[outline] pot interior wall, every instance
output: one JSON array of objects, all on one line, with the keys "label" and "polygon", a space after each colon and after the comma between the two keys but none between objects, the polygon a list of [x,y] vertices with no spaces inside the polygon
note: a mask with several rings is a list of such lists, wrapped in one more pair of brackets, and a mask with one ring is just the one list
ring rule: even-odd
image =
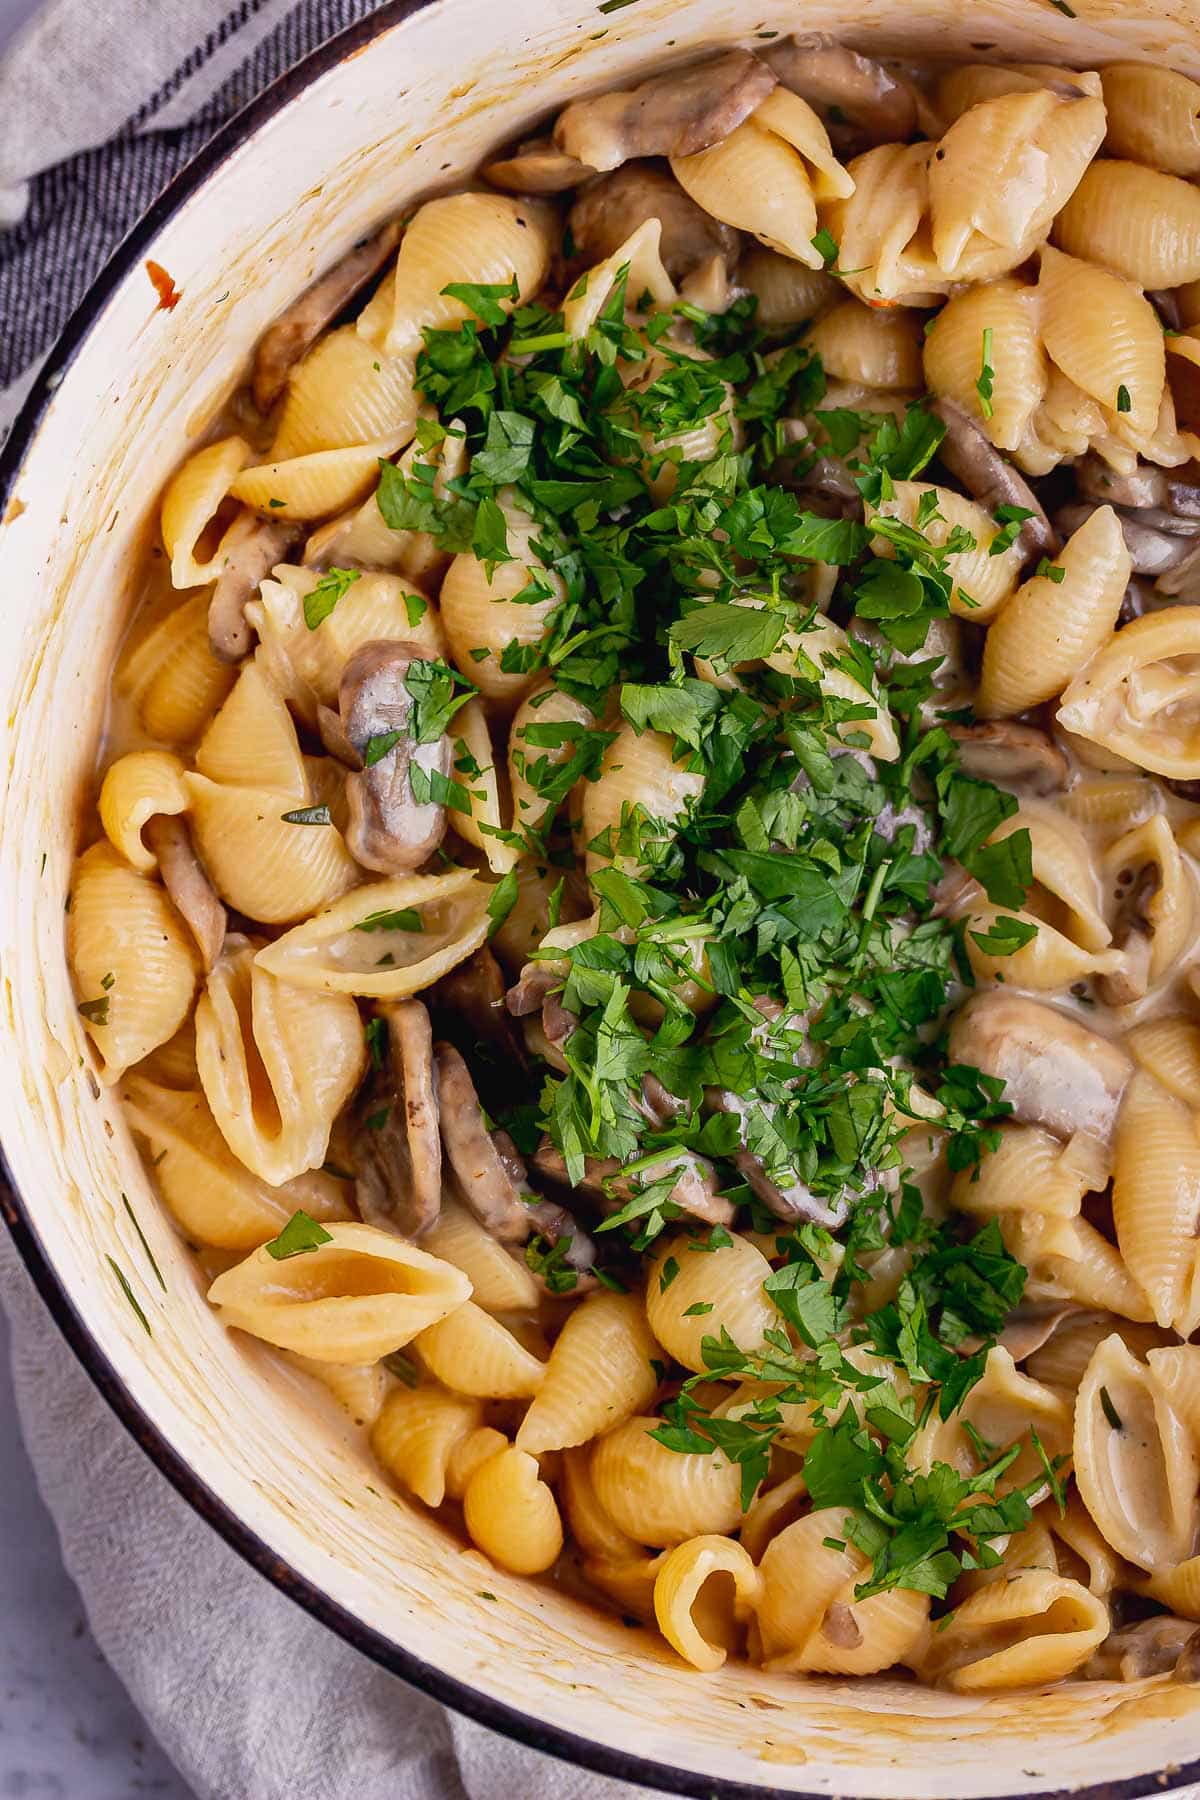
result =
[{"label": "pot interior wall", "polygon": [[[170,272],[183,298],[172,312],[160,311],[139,255],[109,299],[55,394],[15,485],[1,537],[7,601],[0,615],[0,681],[3,685],[0,1132],[31,1227],[63,1293],[143,1414],[210,1491],[298,1574],[389,1643],[542,1724],[679,1769],[706,1793],[712,1777],[793,1792],[932,1797],[1028,1793],[1145,1775],[1185,1762],[1198,1741],[1191,1691],[1095,1686],[969,1702],[896,1683],[809,1683],[732,1666],[711,1679],[687,1673],[663,1644],[552,1591],[506,1577],[392,1493],[335,1412],[214,1321],[192,1260],[159,1210],[112,1099],[97,1089],[63,961],[63,910],[76,825],[102,725],[106,674],[129,609],[131,581],[163,480],[214,416],[260,330],[306,282],[377,219],[468,173],[484,153],[583,90],[610,85],[631,67],[769,33],[826,28],[873,49],[1067,60],[1083,67],[1129,54],[1198,72],[1200,7],[1077,0],[1074,20],[1046,0],[852,0],[797,9],[785,0],[645,0],[605,15],[575,0],[443,0],[390,27],[276,112],[183,203],[145,250]],[[122,1199],[126,1194],[165,1276],[160,1289]],[[151,1328],[146,1335],[108,1261],[121,1268]]]}]

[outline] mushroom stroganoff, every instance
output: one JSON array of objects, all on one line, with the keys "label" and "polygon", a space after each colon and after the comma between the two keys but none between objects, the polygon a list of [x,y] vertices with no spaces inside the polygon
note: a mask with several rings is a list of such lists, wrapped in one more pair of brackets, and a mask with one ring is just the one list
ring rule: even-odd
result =
[{"label": "mushroom stroganoff", "polygon": [[698,1670],[740,1652],[772,1668],[853,1676],[897,1668],[965,1693],[1082,1677],[1200,1676],[1200,961],[1200,84],[1145,65],[894,67],[821,37],[756,42],[588,99],[349,253],[271,327],[220,429],[172,477],[114,691],[95,814],[71,882],[66,941],[85,1030],[221,1317],[327,1386],[363,1426],[404,1502],[435,1508],[500,1567],[556,1577],[658,1630]]}]

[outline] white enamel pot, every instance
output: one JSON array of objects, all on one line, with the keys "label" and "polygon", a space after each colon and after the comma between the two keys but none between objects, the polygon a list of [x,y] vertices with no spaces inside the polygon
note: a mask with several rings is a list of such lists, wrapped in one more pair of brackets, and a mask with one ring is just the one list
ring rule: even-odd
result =
[{"label": "white enamel pot", "polygon": [[[280,1381],[250,1344],[229,1338],[205,1304],[197,1269],[155,1202],[113,1098],[95,1085],[63,958],[63,912],[78,813],[103,725],[107,677],[165,477],[199,438],[234,385],[257,336],[290,298],[376,221],[468,173],[485,153],[584,91],[615,85],[629,71],[761,34],[825,28],[875,51],[1063,60],[1084,66],[1135,56],[1200,75],[1200,5],[1182,0],[1074,0],[1076,18],[1052,0],[808,0],[641,0],[604,14],[577,0],[438,0],[389,6],[308,60],[234,122],[169,189],[93,289],[39,382],[4,454],[0,630],[0,1135],[15,1191],[8,1224],[55,1317],[103,1391],[164,1472],[255,1566],[347,1639],[411,1682],[501,1731],[614,1775],[691,1795],[1024,1796],[1079,1790],[1098,1800],[1175,1791],[1200,1776],[1200,1693],[1163,1683],[1144,1690],[1092,1684],[985,1699],[958,1698],[897,1682],[810,1682],[730,1665],[712,1678],[689,1673],[661,1642],[548,1588],[505,1576],[395,1496],[336,1415]],[[181,296],[173,310],[160,309],[145,261],[167,269]],[[132,1217],[136,1213],[166,1285],[158,1284]],[[113,1272],[116,1264],[145,1315],[149,1336]]]}]

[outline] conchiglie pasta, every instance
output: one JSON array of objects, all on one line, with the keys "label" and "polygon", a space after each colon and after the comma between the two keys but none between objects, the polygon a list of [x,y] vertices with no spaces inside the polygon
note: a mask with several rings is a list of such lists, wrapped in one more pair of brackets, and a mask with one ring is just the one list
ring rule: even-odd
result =
[{"label": "conchiglie pasta", "polygon": [[292,798],[301,805],[308,796],[308,779],[295,728],[287,707],[257,659],[242,666],[233,690],[207,728],[195,752],[196,770],[211,782],[267,789]]},{"label": "conchiglie pasta", "polygon": [[1138,1322],[1150,1321],[1154,1316],[1151,1303],[1112,1244],[1083,1218],[1063,1219],[1043,1214],[1018,1212],[1003,1216],[1000,1227],[1007,1249],[1029,1270],[1028,1297],[1032,1300],[1068,1300],[1082,1306],[1099,1308]]},{"label": "conchiglie pasta", "polygon": [[846,168],[855,185],[852,196],[824,204],[819,221],[838,247],[838,265],[846,286],[864,302],[932,306],[952,285],[937,267],[924,223],[929,198],[928,167],[935,146],[924,143],[881,145],[853,159]]},{"label": "conchiglie pasta", "polygon": [[466,791],[470,809],[449,808],[449,822],[458,835],[481,851],[492,874],[503,875],[515,866],[520,851],[501,834],[517,829],[517,822],[502,817],[499,777],[486,713],[481,702],[473,697],[456,714],[449,730],[453,748],[452,775]]},{"label": "conchiglie pasta", "polygon": [[1006,1122],[997,1127],[998,1143],[973,1169],[956,1174],[950,1193],[951,1204],[959,1211],[984,1218],[1021,1210],[1073,1218],[1079,1213],[1083,1196],[1090,1184],[1086,1158],[1052,1134],[1034,1125]]},{"label": "conchiglie pasta", "polygon": [[1200,716],[1194,659],[1200,656],[1200,606],[1179,605],[1134,620],[1106,643],[1092,662],[1077,673],[1064,693],[1057,717],[1067,730],[1152,772],[1178,780],[1200,777]]},{"label": "conchiglie pasta", "polygon": [[901,308],[878,312],[851,298],[826,313],[809,331],[804,342],[819,355],[826,375],[876,388],[911,390],[920,387],[922,379],[922,341],[921,318],[916,312]]},{"label": "conchiglie pasta", "polygon": [[[980,505],[950,489],[923,482],[894,481],[892,495],[879,503],[878,514],[915,527],[919,510],[929,494],[936,498],[936,511],[925,519],[920,528],[929,543],[940,549],[956,528],[974,538],[974,547],[947,554],[944,565],[953,582],[949,603],[952,614],[981,625],[989,622],[1015,592],[1024,558],[1023,549],[1015,542],[995,555],[990,550],[1000,530],[992,516]],[[894,550],[885,539],[877,538],[871,546],[877,555],[893,556]]]},{"label": "conchiglie pasta", "polygon": [[[561,577],[543,563],[533,546],[538,530],[531,517],[518,507],[513,489],[501,489],[496,499],[504,518],[510,560],[488,565],[468,551],[455,556],[446,573],[439,596],[442,621],[454,662],[488,700],[514,706],[534,684],[537,670],[503,668],[505,651],[535,650],[544,639],[549,618],[566,594]],[[476,659],[474,651],[488,652]]]},{"label": "conchiglie pasta", "polygon": [[196,773],[185,777],[191,801],[191,823],[198,851],[215,889],[229,905],[251,919],[272,924],[287,924],[327,904],[354,883],[359,871],[332,819],[299,816],[317,811],[296,796],[270,790],[215,783]]},{"label": "conchiglie pasta", "polygon": [[213,656],[208,633],[208,595],[206,591],[191,598],[161,620],[123,656],[113,679],[116,692],[130,705],[142,729],[151,738],[178,745],[194,741],[229,692],[236,677],[234,669]]},{"label": "conchiglie pasta", "polygon": [[742,256],[738,269],[738,282],[756,297],[755,322],[769,332],[795,326],[820,316],[841,299],[842,289],[837,279],[821,269],[811,269],[794,259],[763,247],[753,247]]},{"label": "conchiglie pasta", "polygon": [[297,1368],[327,1390],[357,1426],[369,1428],[375,1423],[382,1408],[388,1389],[390,1379],[382,1363],[370,1363],[344,1366],[321,1362],[284,1351],[284,1356]]},{"label": "conchiglie pasta", "polygon": [[854,1591],[870,1571],[868,1557],[846,1539],[847,1508],[835,1507],[815,1511],[791,1524],[768,1544],[759,1568],[763,1588],[756,1615],[766,1666],[792,1671],[862,1675],[878,1673],[917,1655],[928,1634],[929,1596],[910,1591],[894,1590],[857,1600]]},{"label": "conchiglie pasta", "polygon": [[1046,246],[1042,253],[1038,290],[1043,341],[1048,355],[1068,379],[1107,410],[1109,426],[1136,439],[1153,432],[1157,421],[1165,379],[1165,354],[1162,328],[1152,306],[1134,286],[1115,275]]},{"label": "conchiglie pasta", "polygon": [[480,1425],[458,1440],[451,1450],[445,1466],[445,1492],[451,1498],[461,1500],[475,1471],[486,1461],[508,1447],[508,1438],[495,1427]]},{"label": "conchiglie pasta", "polygon": [[541,1479],[536,1459],[517,1449],[509,1447],[484,1461],[468,1480],[463,1500],[465,1525],[474,1544],[500,1566],[515,1574],[532,1575],[551,1568],[563,1546],[562,1524],[552,1491]]},{"label": "conchiglie pasta", "polygon": [[1065,572],[1060,582],[1039,574],[1023,585],[988,630],[976,709],[983,718],[1009,717],[1060,693],[1077,670],[1107,642],[1113,630],[1133,567],[1117,517],[1110,506],[1099,507],[1073,534],[1054,563]]},{"label": "conchiglie pasta", "polygon": [[1151,1302],[1156,1323],[1184,1329],[1196,1250],[1196,1229],[1200,1214],[1200,1139],[1190,1110],[1140,1070],[1129,1081],[1118,1116],[1114,1147],[1113,1216],[1122,1259]]},{"label": "conchiglie pasta", "polygon": [[[699,1248],[686,1233],[660,1239],[647,1269],[646,1310],[651,1332],[673,1358],[695,1372],[705,1372],[701,1340],[727,1333],[744,1353],[752,1354],[764,1346],[766,1331],[779,1323],[779,1316],[762,1288],[772,1269],[763,1254],[745,1237],[734,1233],[730,1243],[714,1249]],[[705,1305],[711,1309],[699,1315],[692,1309]]]},{"label": "conchiglie pasta", "polygon": [[325,334],[290,373],[282,415],[269,456],[276,462],[351,445],[382,441],[407,442],[415,429],[417,410],[412,357],[384,357],[358,333],[352,324]]},{"label": "conchiglie pasta", "polygon": [[130,867],[106,841],[93,845],[78,858],[73,872],[67,926],[67,954],[77,1000],[87,1030],[103,1063],[103,1079],[108,1083],[173,1036],[191,1007],[199,972],[194,942],[162,886]]},{"label": "conchiglie pasta", "polygon": [[932,1634],[918,1668],[922,1678],[965,1694],[1029,1687],[1066,1678],[1082,1666],[1109,1631],[1109,1614],[1104,1602],[1079,1583],[1044,1569],[1015,1570],[1008,1580],[988,1583],[956,1605],[947,1625]]},{"label": "conchiglie pasta", "polygon": [[[998,448],[1017,452],[1046,391],[1049,373],[1040,335],[1035,291],[1010,278],[970,287],[953,297],[936,316],[924,344],[924,369],[930,389],[937,396],[951,399],[974,419]],[[992,372],[991,413],[985,416],[978,386],[984,362],[984,331],[991,333],[989,362]]]},{"label": "conchiglie pasta", "polygon": [[252,465],[237,476],[230,488],[235,497],[267,518],[305,522],[320,520],[341,511],[362,498],[378,474],[379,462],[390,458],[411,433],[401,432],[362,444],[328,449]]},{"label": "conchiglie pasta", "polygon": [[655,217],[642,221],[612,254],[586,271],[565,298],[562,309],[564,331],[573,338],[584,340],[613,295],[621,271],[626,269],[624,302],[627,316],[633,315],[642,307],[647,295],[654,310],[666,310],[676,302],[678,295],[661,259],[662,222]]},{"label": "conchiglie pasta", "polygon": [[487,936],[488,919],[486,909],[491,889],[469,869],[451,868],[439,875],[409,875],[363,884],[259,951],[259,967],[297,987],[317,992],[390,1000],[402,999],[425,988],[481,947]]},{"label": "conchiglie pasta", "polygon": [[444,1192],[438,1220],[421,1238],[424,1247],[461,1270],[471,1280],[474,1303],[488,1312],[511,1313],[533,1311],[540,1293],[534,1277],[525,1264],[494,1238],[464,1205],[451,1194]]},{"label": "conchiglie pasta", "polygon": [[[909,1459],[927,1471],[936,1463],[947,1463],[964,1476],[973,1476],[980,1467],[979,1441],[1003,1446],[1020,1445],[1020,1454],[998,1480],[995,1491],[1001,1495],[1039,1480],[1045,1468],[1043,1457],[1067,1456],[1071,1450],[1072,1408],[1063,1394],[1040,1383],[1017,1369],[1010,1353],[997,1344],[988,1353],[984,1373],[968,1393],[960,1409],[944,1421],[934,1415],[914,1442]],[[1041,1449],[1032,1440],[1036,1430]]]},{"label": "conchiglie pasta", "polygon": [[1196,895],[1194,877],[1164,814],[1157,814],[1116,840],[1104,853],[1102,869],[1111,891],[1119,897],[1135,896],[1138,913],[1149,933],[1144,988],[1159,986],[1193,943]]},{"label": "conchiglie pasta", "polygon": [[480,1401],[424,1382],[412,1390],[397,1386],[387,1398],[371,1433],[371,1448],[392,1478],[432,1508],[441,1505],[446,1494],[448,1469],[455,1454],[481,1426],[482,1410]]},{"label": "conchiglie pasta", "polygon": [[741,1516],[741,1470],[718,1450],[711,1455],[673,1452],[651,1435],[662,1423],[656,1418],[636,1415],[597,1440],[591,1452],[591,1478],[598,1504],[618,1528],[635,1542],[663,1549],[695,1535],[731,1532]]},{"label": "conchiglie pasta", "polygon": [[704,777],[675,759],[673,740],[664,733],[648,730],[639,733],[631,725],[623,725],[603,754],[597,775],[584,786],[580,819],[582,846],[587,852],[589,871],[610,862],[636,868],[652,855],[654,846],[675,835],[673,829],[703,793]]},{"label": "conchiglie pasta", "polygon": [[725,1537],[708,1535],[689,1540],[667,1553],[658,1565],[654,1582],[654,1611],[660,1630],[671,1645],[688,1664],[710,1674],[722,1666],[727,1656],[726,1644],[716,1638],[722,1622],[710,1618],[715,1609],[706,1586],[715,1577],[726,1577],[733,1590],[731,1612],[742,1619],[750,1615],[762,1594],[762,1579],[743,1546]]},{"label": "conchiglie pasta", "polygon": [[223,566],[219,546],[213,545],[211,555],[202,558],[197,554],[239,472],[251,457],[250,445],[242,438],[233,434],[194,453],[175,474],[164,493],[160,517],[161,532],[170,564],[172,585],[179,589],[200,586],[215,580]]},{"label": "conchiglie pasta", "polygon": [[439,1323],[421,1333],[415,1345],[431,1375],[453,1391],[491,1399],[530,1397],[540,1391],[547,1366],[530,1353],[500,1321],[470,1300]]},{"label": "conchiglie pasta", "polygon": [[552,1350],[543,1381],[516,1436],[517,1447],[536,1455],[586,1442],[649,1407],[659,1383],[653,1363],[661,1352],[648,1326],[640,1295],[600,1292],[583,1300],[569,1315]]},{"label": "conchiglie pasta", "polygon": [[[451,558],[430,532],[391,528],[381,514],[377,489],[356,509],[329,522],[310,535],[303,554],[306,566],[350,566],[365,570],[394,572],[421,592],[435,588]],[[466,473],[466,433],[458,421],[451,421],[442,440],[426,449],[416,439],[397,460],[396,465],[406,479],[426,483],[435,499],[445,499],[448,482]]]},{"label": "conchiglie pasta", "polygon": [[196,1012],[196,1057],[200,1079],[214,1117],[227,1143],[242,1163],[263,1180],[277,1185],[325,1161],[332,1123],[365,1071],[366,1050],[356,1006],[346,996],[309,992],[281,980],[256,965],[253,945],[235,937],[227,940],[225,953],[211,972]]},{"label": "conchiglie pasta", "polygon": [[156,868],[156,857],[143,840],[142,831],[150,819],[159,814],[176,815],[187,810],[189,799],[183,780],[184,766],[176,756],[163,751],[136,751],[118,758],[107,770],[100,790],[99,813],[107,837],[128,863],[140,873],[149,874]]},{"label": "conchiglie pasta", "polygon": [[1192,177],[1200,174],[1200,85],[1183,74],[1137,62],[1115,62],[1100,71],[1107,114],[1106,151],[1114,158],[1126,158],[1174,175]]},{"label": "conchiglie pasta", "polygon": [[1200,191],[1179,177],[1129,161],[1098,159],[1087,171],[1055,223],[1054,240],[1067,254],[1105,267],[1147,289],[1173,288],[1200,278]]},{"label": "conchiglie pasta", "polygon": [[319,1361],[349,1365],[375,1361],[405,1346],[420,1332],[469,1298],[469,1284],[463,1274],[394,1235],[360,1223],[331,1223],[327,1240],[314,1249],[276,1261],[266,1245],[221,1275],[209,1286],[208,1297],[226,1322],[272,1344]]},{"label": "conchiglie pasta", "polygon": [[573,1539],[585,1555],[611,1565],[627,1562],[646,1555],[638,1542],[620,1529],[600,1504],[596,1494],[591,1467],[592,1448],[586,1447],[564,1450],[561,1461],[561,1498]]},{"label": "conchiglie pasta", "polygon": [[1007,94],[1032,92],[1044,87],[1056,87],[1061,91],[1069,84],[1082,94],[1098,95],[1101,91],[1100,76],[1093,72],[1085,73],[1048,64],[1024,63],[1007,64],[973,63],[953,68],[939,79],[936,89],[936,104],[939,115],[948,121],[956,119],[978,103]]},{"label": "conchiglie pasta", "polygon": [[1137,1063],[1164,1088],[1194,1111],[1200,1111],[1200,1024],[1179,1014],[1146,1020],[1129,1031],[1126,1041]]},{"label": "conchiglie pasta", "polygon": [[151,1176],[162,1199],[190,1241],[229,1250],[250,1250],[277,1234],[298,1209],[319,1221],[348,1218],[347,1184],[319,1170],[306,1171],[277,1186],[257,1177],[232,1153],[214,1119],[202,1091],[163,1087],[134,1070],[123,1077],[118,1092],[131,1126],[149,1148]]},{"label": "conchiglie pasta", "polygon": [[828,618],[817,615],[803,631],[785,630],[779,647],[764,659],[767,666],[793,678],[814,675],[823,694],[861,709],[864,716],[851,718],[838,726],[837,735],[844,741],[856,742],[862,737],[870,754],[880,761],[896,761],[900,753],[899,741],[888,708],[874,679],[867,683],[850,670],[855,667],[850,640],[843,628]]},{"label": "conchiglie pasta", "polygon": [[508,741],[508,772],[513,811],[513,828],[519,832],[537,833],[559,803],[544,792],[555,772],[573,757],[581,734],[595,726],[594,716],[588,707],[549,681],[540,684],[521,704],[513,718]]}]

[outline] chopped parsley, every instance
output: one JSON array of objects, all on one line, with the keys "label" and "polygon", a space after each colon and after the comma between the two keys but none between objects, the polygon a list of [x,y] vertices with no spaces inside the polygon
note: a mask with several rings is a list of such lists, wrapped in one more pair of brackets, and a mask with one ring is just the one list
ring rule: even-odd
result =
[{"label": "chopped parsley", "polygon": [[266,1253],[274,1259],[280,1261],[318,1250],[324,1244],[332,1241],[331,1234],[301,1209],[294,1213],[277,1237],[264,1245]]},{"label": "chopped parsley", "polygon": [[303,613],[307,629],[315,631],[330,615],[352,585],[360,579],[361,571],[354,569],[329,568],[319,579],[303,600]]},{"label": "chopped parsley", "polygon": [[993,327],[985,327],[982,333],[982,349],[980,373],[975,384],[982,416],[990,421],[994,414],[993,396],[995,371],[991,360],[993,352]]}]

